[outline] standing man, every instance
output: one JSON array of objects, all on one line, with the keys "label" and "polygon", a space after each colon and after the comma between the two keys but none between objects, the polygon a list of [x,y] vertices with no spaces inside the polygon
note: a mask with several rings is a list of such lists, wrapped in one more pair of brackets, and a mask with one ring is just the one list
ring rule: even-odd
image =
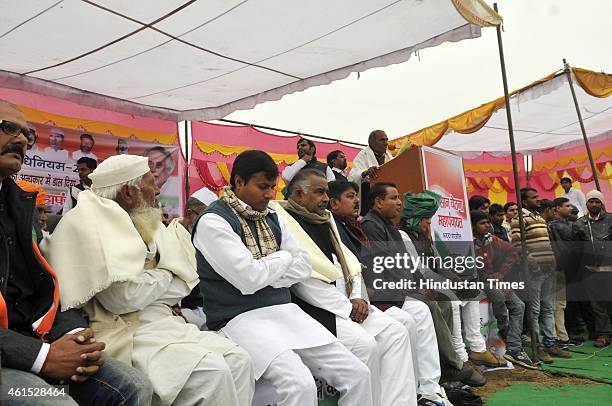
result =
[{"label": "standing man", "polygon": [[595,322],[595,332],[597,336],[594,346],[601,348],[610,345],[611,326],[607,307],[609,303],[612,286],[612,214],[606,212],[604,205],[604,195],[600,191],[592,190],[586,196],[587,214],[576,221],[576,239],[582,243],[582,260],[585,275],[584,282],[593,311]]},{"label": "standing man", "polygon": [[[55,273],[40,253],[33,229],[33,216],[35,208],[36,194],[22,191],[10,177],[20,171],[26,150],[28,127],[24,116],[16,106],[5,101],[0,101],[0,335],[2,361],[1,378],[4,390],[11,388],[40,388],[47,391],[53,391],[52,383],[69,382],[69,395],[49,400],[48,404],[71,405],[111,404],[146,405],[151,404],[152,386],[144,376],[132,368],[111,358],[101,356],[105,346],[103,342],[94,340],[94,334],[87,321],[76,311],[60,312],[58,308],[60,287]],[[8,400],[6,392],[1,394],[3,400]]]},{"label": "standing man", "polygon": [[560,180],[561,185],[564,190],[562,197],[569,199],[570,203],[578,208],[579,212],[579,216],[587,215],[587,208],[585,194],[581,191],[572,187],[572,179],[568,177],[565,177]]},{"label": "standing man", "polygon": [[310,168],[316,169],[326,174],[327,181],[331,181],[335,180],[335,176],[331,168],[324,163],[319,161],[316,156],[316,145],[310,140],[302,138],[297,141],[297,154],[299,159],[293,164],[286,167],[281,174],[282,179],[288,184],[298,172],[303,169]]},{"label": "standing man", "polygon": [[[531,300],[532,322],[532,327],[537,332],[542,331],[542,342],[538,342],[538,358],[545,363],[553,363],[551,356],[565,358],[571,358],[570,354],[556,345],[553,330],[554,319],[553,310],[554,284],[556,268],[555,258],[549,236],[546,222],[538,213],[540,208],[538,191],[532,188],[524,188],[520,190],[523,217],[525,224],[525,239],[528,270],[526,275],[529,296],[527,300]],[[519,220],[517,215],[511,222],[512,232],[511,236],[513,245],[520,247],[521,243]]]},{"label": "standing man", "polygon": [[566,293],[566,282],[568,275],[571,281],[572,274],[576,274],[578,269],[578,264],[575,260],[572,241],[573,235],[573,227],[569,220],[572,209],[569,199],[561,197],[552,200],[554,216],[548,223],[549,234],[554,251],[557,265],[555,280],[554,325],[554,332],[559,346],[566,347],[571,344],[577,344],[571,341],[565,326],[565,310],[567,306]]},{"label": "standing man", "polygon": [[343,151],[339,150],[336,150],[329,153],[327,157],[327,164],[332,170],[335,176],[335,181],[347,181],[348,179],[345,171],[347,167],[347,160],[345,155]]},{"label": "standing man", "polygon": [[517,215],[518,211],[518,205],[514,202],[508,202],[502,207],[504,207],[505,217],[505,219],[502,224],[506,230],[509,237],[511,234],[511,222],[513,218]]},{"label": "standing man", "polygon": [[494,204],[490,205],[489,212],[489,217],[490,223],[493,228],[493,234],[497,237],[501,239],[506,242],[510,242],[508,231],[503,227],[504,219],[504,211],[503,207],[499,204]]},{"label": "standing man", "polygon": [[72,157],[75,160],[85,157],[90,158],[97,161],[97,157],[92,151],[95,144],[95,141],[92,135],[86,133],[80,134],[80,150],[73,152]]},{"label": "standing man", "polygon": [[386,162],[392,159],[392,157],[387,150],[388,144],[388,137],[384,130],[374,130],[369,134],[368,141],[368,147],[359,152],[353,161],[353,167],[348,177],[349,180],[360,185],[360,199],[361,205],[360,214],[365,215],[368,211],[368,194],[370,187],[370,182],[375,180],[378,174],[378,168]]},{"label": "standing man", "polygon": [[518,259],[518,252],[511,244],[489,233],[490,226],[489,219],[485,213],[475,209],[470,214],[474,239],[475,256],[483,259],[483,267],[478,269],[479,280],[485,284],[484,291],[492,305],[500,336],[506,343],[506,353],[504,357],[514,363],[530,369],[537,369],[527,354],[524,352],[521,339],[525,306],[513,290],[491,289],[487,280],[502,281],[511,270]]},{"label": "standing man", "polygon": [[367,367],[347,349],[324,327],[291,302],[290,287],[311,277],[312,270],[309,256],[276,213],[267,207],[274,196],[278,169],[272,158],[263,151],[249,150],[238,155],[234,163],[230,179],[231,187],[225,188],[223,197],[211,204],[195,222],[193,237],[208,329],[218,331],[246,349],[253,359],[256,379],[265,378],[275,388],[280,406],[315,406],[317,402],[317,389],[312,375],[323,379],[339,391],[339,406],[372,406],[370,373]]},{"label": "standing man", "polygon": [[76,206],[77,202],[77,197],[82,191],[90,189],[92,182],[89,176],[97,167],[97,162],[95,159],[87,157],[82,157],[77,162],[77,167],[80,183],[69,188],[69,192],[64,203],[62,211],[62,215],[64,215],[70,210]]}]

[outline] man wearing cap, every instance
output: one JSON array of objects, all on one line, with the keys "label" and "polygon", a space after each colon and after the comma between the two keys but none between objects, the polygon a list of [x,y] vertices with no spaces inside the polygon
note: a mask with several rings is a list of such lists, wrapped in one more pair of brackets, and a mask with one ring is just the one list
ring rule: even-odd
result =
[{"label": "man wearing cap", "polygon": [[612,286],[612,215],[606,212],[604,204],[605,200],[603,193],[597,190],[591,190],[586,197],[587,214],[576,221],[575,240],[581,241],[582,261],[584,268],[584,282],[591,304],[595,321],[595,331],[597,335],[594,345],[599,348],[607,347],[610,343],[611,327],[607,307],[609,303]]},{"label": "man wearing cap", "polygon": [[65,137],[64,133],[61,129],[57,128],[52,128],[50,132],[49,138],[50,146],[44,149],[44,158],[51,161],[64,162],[69,159],[69,155],[68,151],[64,147],[64,141]]},{"label": "man wearing cap", "polygon": [[23,191],[28,192],[36,192],[36,208],[38,215],[39,226],[41,231],[45,232],[46,230],[47,213],[46,212],[46,193],[40,185],[23,180],[19,180],[15,182]]},{"label": "man wearing cap", "polygon": [[[194,269],[197,269],[196,254],[191,238],[192,227],[195,220],[208,206],[209,204],[218,199],[217,195],[205,187],[203,187],[187,199],[185,206],[185,215],[181,218],[174,218],[168,226],[168,229],[175,234],[181,245],[183,255],[187,258]],[[183,317],[189,322],[194,324],[201,329],[205,326],[206,316],[203,310],[203,297],[197,284],[192,290],[190,294],[181,300],[180,305],[180,310]]]},{"label": "man wearing cap", "polygon": [[[180,243],[172,233],[161,225],[161,213],[156,197],[159,191],[149,167],[147,158],[130,155],[117,155],[106,159],[91,176],[92,188],[80,193],[78,205],[64,216],[47,243],[46,250],[49,260],[58,270],[58,278],[65,285],[60,297],[64,308],[81,308],[88,314],[92,327],[107,344],[107,352],[146,373],[153,385],[154,393],[153,401],[155,405],[188,404],[250,405],[254,387],[253,373],[250,357],[237,345],[214,333],[203,332],[180,317],[173,315],[171,308],[187,295],[198,282],[197,273],[184,256],[175,254],[181,251]],[[87,247],[87,256],[74,256],[65,254],[76,247]]]},{"label": "man wearing cap", "polygon": [[[60,285],[55,273],[42,256],[37,245],[38,239],[32,229],[37,194],[23,191],[10,177],[20,171],[26,150],[28,127],[24,116],[15,105],[0,100],[0,345],[2,368],[0,374],[3,392],[0,398],[8,403],[13,400],[7,392],[11,389],[27,389],[53,392],[52,384],[70,381],[69,387],[64,396],[46,399],[27,399],[27,404],[42,404],[75,405],[106,404],[147,405],[151,403],[152,387],[143,374],[103,354],[104,344],[94,333],[80,313],[76,311],[59,312]],[[63,255],[70,255],[69,250]]]}]

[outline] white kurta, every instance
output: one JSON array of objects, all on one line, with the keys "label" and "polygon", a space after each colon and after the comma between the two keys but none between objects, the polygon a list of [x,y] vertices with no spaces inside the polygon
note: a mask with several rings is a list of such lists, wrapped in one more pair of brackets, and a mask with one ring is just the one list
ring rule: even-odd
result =
[{"label": "white kurta", "polygon": [[[368,180],[368,178],[362,178],[361,174],[370,167],[374,166],[378,167],[379,165],[373,150],[368,146],[358,153],[354,159],[352,168],[348,176],[349,180],[358,184],[359,186],[363,182]],[[386,162],[392,159],[392,156],[386,151],[386,157],[385,162]]]},{"label": "white kurta", "polygon": [[[293,164],[286,167],[283,171],[281,175],[282,179],[288,184],[299,171],[305,167],[309,163],[300,158]],[[326,172],[325,174],[328,182],[336,180],[332,170],[329,166],[326,166]]]},{"label": "white kurta", "polygon": [[[198,396],[203,396],[209,404],[247,405],[253,393],[254,387],[251,366],[247,364],[243,371],[236,371],[235,375],[242,376],[242,382],[233,382],[231,374],[218,382],[219,377],[194,375],[193,371],[204,365],[215,374],[222,375],[227,368],[216,356],[241,351],[236,344],[214,333],[202,332],[195,326],[187,323],[180,317],[173,315],[170,306],[175,305],[192,290],[182,279],[163,269],[147,269],[139,280],[112,284],[108,289],[97,294],[96,299],[108,310],[116,314],[122,314],[140,310],[139,315],[140,324],[134,335],[134,344],[132,359],[134,367],[146,373],[151,381],[155,392],[154,405],[171,405],[185,386],[198,386],[202,388]],[[237,393],[236,388],[246,386],[246,393]],[[148,261],[152,261],[156,251],[147,254]],[[184,403],[192,403],[182,396]],[[245,353],[242,358],[248,358]]]},{"label": "white kurta", "polygon": [[[369,315],[363,323],[359,324],[350,319],[352,304],[346,293],[343,279],[336,280],[336,286],[312,278],[292,286],[292,291],[305,302],[328,311],[336,315],[337,336],[340,342],[364,363],[369,367],[372,378],[372,392],[374,405],[388,406],[397,405],[416,405],[416,385],[409,334],[404,326],[393,318],[374,307],[369,305]],[[350,298],[361,298],[361,275],[353,278],[353,287]],[[337,267],[341,267],[334,256],[334,262]]]},{"label": "white kurta", "polygon": [[[291,286],[310,277],[311,272],[308,254],[288,232],[284,223],[279,220],[282,236],[280,250],[263,258],[256,260],[227,222],[215,213],[205,213],[199,221],[195,232],[194,245],[199,250],[216,272],[247,296],[267,286],[278,288]],[[224,334],[247,350],[253,359],[256,378],[260,377],[273,359],[283,351],[321,346],[336,341],[334,336],[294,304],[284,304],[256,309],[242,314],[231,320],[222,330]]]},{"label": "white kurta", "polygon": [[[322,378],[339,391],[338,406],[372,406],[372,397],[369,371],[357,358],[343,347],[332,334],[293,303],[261,308],[244,313],[231,320],[221,331],[249,351],[254,361],[257,378],[267,379],[274,386],[279,397],[278,406],[291,406],[316,405],[316,387],[311,375]],[[215,270],[219,274],[244,294],[248,295],[266,286],[279,287],[289,287],[301,281],[308,280],[311,274],[309,255],[292,236],[284,222],[279,218],[282,240],[279,251],[260,259],[256,260],[227,222],[218,215],[207,213],[201,219],[196,228],[194,244]]]}]

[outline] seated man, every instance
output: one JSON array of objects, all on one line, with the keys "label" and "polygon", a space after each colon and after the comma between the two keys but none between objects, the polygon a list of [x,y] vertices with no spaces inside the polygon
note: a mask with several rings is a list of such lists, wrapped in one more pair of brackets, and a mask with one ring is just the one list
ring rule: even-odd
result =
[{"label": "seated man", "polygon": [[[185,204],[185,215],[182,219],[178,217],[173,219],[167,227],[173,233],[179,241],[182,249],[182,253],[194,269],[197,270],[197,265],[195,257],[195,250],[191,238],[192,226],[195,219],[206,209],[207,205],[192,195],[187,200]],[[203,298],[198,285],[195,285],[190,294],[181,300],[179,309],[175,308],[188,322],[194,324],[200,329],[205,326],[206,321],[206,317],[203,311]]]},{"label": "seated man", "polygon": [[[461,360],[465,363],[469,360],[478,365],[485,365],[489,367],[497,367],[504,366],[508,363],[503,359],[495,357],[487,348],[486,343],[480,329],[480,315],[479,298],[482,294],[479,289],[461,288],[448,291],[456,298],[448,297],[453,313],[453,323],[452,334],[454,347]],[[437,258],[446,258],[440,255],[437,248],[438,242],[434,242],[431,227],[431,216],[438,210],[441,196],[428,190],[415,195],[406,193],[404,197],[404,209],[402,213],[402,217],[405,230],[416,247],[418,255],[430,259],[428,263],[430,270],[435,272],[435,276],[452,281],[475,281],[477,275],[470,276],[456,271],[454,267],[443,266],[448,261],[431,261]],[[456,241],[455,244],[461,244],[462,251],[473,243],[471,239],[467,241]],[[421,217],[423,211],[428,211],[425,222]],[[461,331],[465,330],[465,342]],[[440,246],[444,249],[444,243],[440,242]],[[467,340],[469,351],[465,349]],[[414,228],[415,223],[419,225]]]},{"label": "seated man", "polygon": [[508,275],[518,258],[518,253],[511,244],[489,233],[490,228],[489,219],[485,213],[479,210],[475,210],[470,213],[474,238],[475,253],[476,257],[481,257],[484,261],[484,267],[478,270],[480,281],[485,283],[484,291],[491,303],[497,323],[499,334],[506,342],[506,351],[505,358],[516,364],[532,369],[537,369],[529,357],[523,350],[521,338],[525,305],[513,290],[490,289],[488,280],[502,280]]},{"label": "seated man", "polygon": [[[418,221],[409,221],[410,226],[406,231],[416,231],[421,223],[421,217],[402,209],[402,203],[395,185],[388,183],[376,183],[371,187],[369,197],[372,208],[362,220],[362,227],[371,245],[372,255],[393,256],[406,253],[413,257],[420,256],[416,249],[411,252],[406,248],[408,243],[414,248],[413,242],[409,238],[406,242],[392,221],[401,216],[405,223],[413,216],[418,217]],[[407,296],[404,301],[382,302],[375,305],[387,309],[393,306],[398,307],[412,315],[419,325],[419,319],[426,317],[427,313],[422,311],[422,306],[418,305],[418,301],[425,303],[429,309],[435,328],[442,371],[442,379],[446,381],[460,381],[471,386],[483,386],[486,382],[486,378],[476,370],[463,363],[454,348],[452,338],[453,319],[452,314],[452,308],[448,300],[437,301],[429,297],[430,292],[413,292],[404,292]],[[392,280],[403,276],[403,274],[395,275],[387,270],[383,273]],[[434,210],[419,214],[433,216]]]},{"label": "seated man", "polygon": [[[118,155],[107,158],[91,176],[93,188],[80,193],[78,205],[65,215],[48,241],[47,250],[49,260],[58,270],[58,277],[65,287],[61,292],[62,305],[67,309],[80,307],[88,314],[93,328],[107,343],[107,351],[147,374],[154,387],[154,404],[161,405],[199,404],[250,405],[254,389],[252,365],[248,354],[234,343],[214,333],[203,332],[172,313],[171,307],[177,304],[198,282],[196,270],[182,257],[179,242],[161,223],[161,212],[156,197],[159,192],[149,168],[148,158],[130,155]],[[87,251],[87,255],[66,255],[70,250]]]},{"label": "seated man", "polygon": [[193,236],[208,328],[222,333],[245,348],[252,356],[255,366],[255,377],[267,380],[277,390],[278,405],[313,406],[317,404],[317,390],[313,375],[323,379],[339,391],[339,406],[372,406],[370,375],[367,367],[322,326],[291,302],[290,286],[310,278],[312,271],[309,256],[275,212],[268,208],[268,204],[274,196],[278,169],[271,157],[262,151],[250,150],[237,155],[230,178],[231,187],[225,188],[222,198],[212,203],[196,221]]},{"label": "seated man", "polygon": [[[417,386],[418,401],[424,404],[428,401],[443,405],[448,401],[445,397],[444,389],[438,384],[441,375],[440,362],[438,351],[431,351],[438,347],[432,316],[426,304],[414,300],[412,306],[419,309],[417,313],[422,316],[417,319],[414,315],[393,306],[384,312],[404,324],[409,332]],[[331,211],[341,239],[344,245],[359,258],[362,263],[366,263],[367,250],[369,246],[369,242],[362,229],[358,219],[359,209],[359,188],[356,183],[345,181],[329,182],[329,207]]]},{"label": "seated man", "polygon": [[[323,173],[314,169],[304,169],[295,176],[288,187],[288,200],[273,207],[291,230],[294,236],[309,253],[314,275],[308,280],[294,285],[291,290],[297,297],[310,305],[333,314],[333,321],[339,341],[371,369],[374,404],[387,405],[399,405],[416,404],[416,390],[409,334],[403,325],[374,307],[370,307],[361,282],[361,264],[355,255],[342,244],[331,213],[326,210],[329,201],[327,181]],[[330,275],[324,279],[316,275]]]},{"label": "seated man", "polygon": [[[37,194],[25,192],[11,179],[21,168],[28,140],[28,126],[24,116],[16,106],[0,100],[0,309],[0,352],[2,366],[0,376],[3,391],[0,398],[8,404],[19,398],[10,396],[9,389],[28,389],[52,391],[51,385],[69,381],[69,388],[65,390],[64,396],[41,398],[28,398],[25,402],[31,405],[53,404],[64,405],[82,405],[103,404],[148,405],[151,401],[152,391],[150,383],[142,374],[130,367],[109,357],[103,352],[105,344],[96,337],[81,314],[76,311],[58,312],[60,285],[53,270],[41,255],[33,228],[39,228],[33,221]],[[63,255],[72,256],[67,250]]]}]

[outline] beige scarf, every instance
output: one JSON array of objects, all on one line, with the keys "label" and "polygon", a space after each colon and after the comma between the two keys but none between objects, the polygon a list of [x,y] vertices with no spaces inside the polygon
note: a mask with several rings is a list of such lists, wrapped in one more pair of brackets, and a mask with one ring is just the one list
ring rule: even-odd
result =
[{"label": "beige scarf", "polygon": [[[230,187],[225,187],[223,190],[224,195],[221,199],[225,201],[236,215],[244,231],[246,246],[252,254],[254,259],[259,259],[277,251],[279,248],[275,237],[265,219],[268,211],[260,212],[244,208]],[[250,220],[255,222],[258,238],[256,239],[245,219]]]},{"label": "beige scarf", "polygon": [[320,214],[309,212],[308,210],[291,199],[289,199],[285,208],[289,212],[296,214],[313,224],[328,224],[332,245],[342,269],[342,273],[344,278],[347,295],[350,297],[353,286],[352,279],[347,261],[344,255],[344,252],[336,234],[334,233],[330,223],[331,215],[327,210],[324,214]]}]

